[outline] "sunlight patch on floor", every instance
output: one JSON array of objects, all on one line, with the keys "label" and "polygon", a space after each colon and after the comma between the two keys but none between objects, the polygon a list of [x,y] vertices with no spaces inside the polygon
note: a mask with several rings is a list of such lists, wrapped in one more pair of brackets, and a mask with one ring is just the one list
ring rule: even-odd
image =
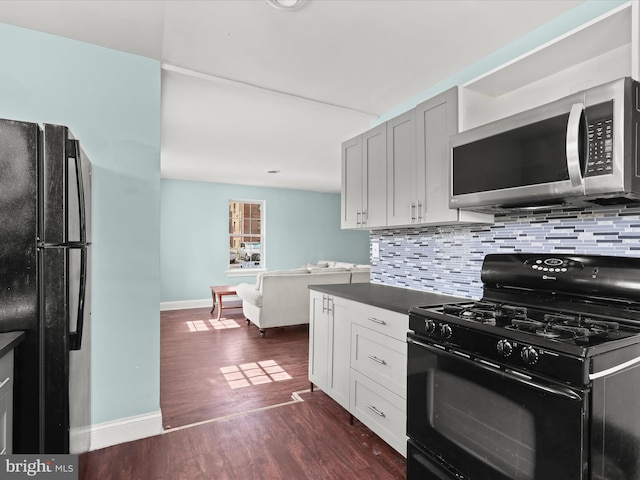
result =
[{"label": "sunlight patch on floor", "polygon": [[219,320],[210,319],[208,320],[201,320],[187,321],[186,324],[190,332],[196,332],[207,331],[211,329],[217,330],[224,329],[236,328],[240,328],[240,326],[235,320],[222,318]]},{"label": "sunlight patch on floor", "polygon": [[264,361],[254,362],[231,366],[220,367],[221,372],[232,389],[240,388],[268,383],[287,380],[292,378],[286,371],[273,360],[266,360]]},{"label": "sunlight patch on floor", "polygon": [[213,320],[208,321],[210,322],[214,329],[218,330],[219,329],[240,328],[240,326],[235,320],[222,318],[219,321]]}]

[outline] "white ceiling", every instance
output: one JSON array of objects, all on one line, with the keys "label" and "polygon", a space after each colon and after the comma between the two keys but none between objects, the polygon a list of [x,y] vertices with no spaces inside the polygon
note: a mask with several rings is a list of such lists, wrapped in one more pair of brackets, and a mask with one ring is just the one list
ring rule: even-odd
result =
[{"label": "white ceiling", "polygon": [[[162,64],[162,121],[161,169],[162,177],[335,192],[340,190],[340,143],[366,130],[376,118],[579,4],[582,0],[312,0],[301,10],[290,12],[272,8],[263,0],[200,0],[196,1],[122,0],[1,0],[0,22],[38,30],[160,60]],[[265,173],[271,169],[281,170],[279,174]]]}]

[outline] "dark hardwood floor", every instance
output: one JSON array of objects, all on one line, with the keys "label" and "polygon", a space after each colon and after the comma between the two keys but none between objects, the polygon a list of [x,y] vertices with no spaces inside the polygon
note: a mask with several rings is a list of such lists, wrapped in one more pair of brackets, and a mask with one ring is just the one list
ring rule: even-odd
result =
[{"label": "dark hardwood floor", "polygon": [[[163,415],[163,427],[167,429],[290,401],[292,392],[308,389],[308,326],[304,325],[294,327],[269,329],[263,339],[259,337],[258,329],[254,325],[248,326],[240,309],[224,310],[225,314],[219,323],[208,309],[197,309],[163,312],[161,316],[161,370],[160,402]],[[261,366],[260,362],[269,362],[278,364]],[[283,370],[291,378],[287,379],[279,370]],[[285,379],[281,379],[276,373],[281,373]],[[247,368],[253,363],[257,368]],[[265,369],[275,372],[270,375]]]},{"label": "dark hardwood floor", "polygon": [[90,452],[80,457],[80,480],[267,479],[405,479],[405,459],[357,420],[350,426],[348,413],[321,391],[309,392],[308,371],[308,326],[268,329],[265,338],[260,338],[256,326],[247,326],[240,309],[225,310],[219,323],[207,308],[165,312],[161,313],[161,387],[160,398],[165,434]]}]

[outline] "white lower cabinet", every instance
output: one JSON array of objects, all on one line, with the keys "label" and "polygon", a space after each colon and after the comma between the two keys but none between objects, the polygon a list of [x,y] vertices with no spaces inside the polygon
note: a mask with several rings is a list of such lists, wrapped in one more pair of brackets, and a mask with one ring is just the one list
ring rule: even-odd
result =
[{"label": "white lower cabinet", "polygon": [[350,325],[345,313],[343,299],[313,291],[310,297],[310,318],[309,367],[309,380],[325,392],[347,410],[349,407],[349,367],[350,337],[349,333]]},{"label": "white lower cabinet", "polygon": [[396,450],[406,457],[406,386],[408,314],[402,314],[311,290],[309,365],[309,379]]},{"label": "white lower cabinet", "polygon": [[406,457],[407,438],[406,433],[406,399],[395,394],[393,392],[354,369],[351,368],[350,413],[363,423],[401,454]]},{"label": "white lower cabinet", "polygon": [[402,398],[406,398],[407,345],[405,341],[400,341],[353,323],[351,329],[351,368],[359,372],[380,384]]}]

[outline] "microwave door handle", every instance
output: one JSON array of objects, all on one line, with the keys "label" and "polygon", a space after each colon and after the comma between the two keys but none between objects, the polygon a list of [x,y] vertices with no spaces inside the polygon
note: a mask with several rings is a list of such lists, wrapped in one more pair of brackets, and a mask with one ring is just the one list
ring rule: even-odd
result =
[{"label": "microwave door handle", "polygon": [[566,144],[566,158],[569,177],[572,187],[577,187],[583,184],[581,168],[580,147],[580,143],[582,139],[580,136],[580,128],[582,119],[582,115],[585,107],[582,103],[572,104],[567,125]]}]

